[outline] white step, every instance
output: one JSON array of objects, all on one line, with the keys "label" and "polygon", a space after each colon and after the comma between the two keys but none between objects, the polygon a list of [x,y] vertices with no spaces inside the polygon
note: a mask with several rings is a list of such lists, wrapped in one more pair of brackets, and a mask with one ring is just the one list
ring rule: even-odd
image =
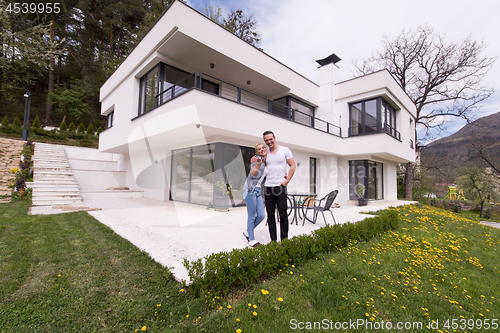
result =
[{"label": "white step", "polygon": [[86,200],[93,199],[98,199],[121,198],[143,198],[143,191],[118,190],[116,191],[109,190],[95,191],[83,191],[82,189],[81,194],[82,199]]},{"label": "white step", "polygon": [[32,203],[33,201],[33,205],[38,206],[50,206],[57,205],[76,204],[83,204],[83,200],[65,199],[56,199],[40,200],[33,198]]},{"label": "white step", "polygon": [[56,175],[61,176],[73,176],[73,173],[70,171],[62,171],[44,170],[33,170],[36,171],[38,176],[43,175],[52,176]]},{"label": "white step", "polygon": [[40,186],[55,185],[53,186],[66,185],[77,185],[76,181],[73,180],[75,179],[61,179],[59,178],[55,179],[51,179],[45,178],[47,179],[35,179],[33,183],[33,187]]}]

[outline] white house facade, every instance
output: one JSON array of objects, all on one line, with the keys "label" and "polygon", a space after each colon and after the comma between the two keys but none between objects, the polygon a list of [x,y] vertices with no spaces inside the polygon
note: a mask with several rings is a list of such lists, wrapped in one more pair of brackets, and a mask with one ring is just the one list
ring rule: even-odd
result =
[{"label": "white house facade", "polygon": [[359,183],[366,185],[365,197],[370,200],[397,200],[396,170],[398,163],[414,162],[415,106],[387,70],[338,83],[339,68],[334,64],[340,60],[334,54],[319,61],[318,83],[314,83],[215,23],[181,1],[175,1],[104,84],[100,90],[101,114],[107,117],[107,128],[100,134],[99,151],[123,155],[124,186],[134,190],[143,190],[145,197],[207,205],[225,196],[233,206],[242,204],[242,190],[256,142],[263,142],[262,133],[267,130],[274,131],[278,145],[290,147],[297,164],[297,170],[288,187],[288,191],[317,193],[320,198],[333,190],[340,190],[336,202],[346,204],[355,199],[354,186]]}]

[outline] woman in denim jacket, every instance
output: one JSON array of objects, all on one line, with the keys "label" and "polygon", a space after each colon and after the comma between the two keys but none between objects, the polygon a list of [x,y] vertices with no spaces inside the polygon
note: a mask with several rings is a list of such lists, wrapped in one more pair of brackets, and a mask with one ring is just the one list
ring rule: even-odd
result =
[{"label": "woman in denim jacket", "polygon": [[256,162],[251,163],[251,170],[245,182],[243,196],[246,203],[248,216],[247,221],[247,230],[243,232],[243,234],[249,243],[249,246],[254,247],[258,246],[261,244],[255,240],[254,230],[265,217],[265,208],[261,193],[261,184],[262,184],[266,173],[265,160],[267,150],[264,144],[258,142],[255,147],[257,158]]}]

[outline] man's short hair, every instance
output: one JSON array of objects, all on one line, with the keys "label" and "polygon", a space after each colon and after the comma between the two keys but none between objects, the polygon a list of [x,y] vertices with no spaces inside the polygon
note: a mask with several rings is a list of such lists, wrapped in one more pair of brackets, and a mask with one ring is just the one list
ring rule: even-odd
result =
[{"label": "man's short hair", "polygon": [[268,130],[269,131],[265,131],[263,134],[263,137],[269,134],[272,134],[275,139],[275,136],[273,132]]}]

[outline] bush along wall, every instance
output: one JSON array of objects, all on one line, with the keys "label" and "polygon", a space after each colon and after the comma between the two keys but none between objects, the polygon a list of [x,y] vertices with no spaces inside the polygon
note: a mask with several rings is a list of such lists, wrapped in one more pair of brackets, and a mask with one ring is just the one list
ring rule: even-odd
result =
[{"label": "bush along wall", "polygon": [[360,242],[367,241],[380,234],[398,228],[400,219],[397,212],[393,210],[385,210],[380,215],[355,223],[347,223],[340,225],[328,225],[316,230],[310,235],[301,235],[285,240],[280,243],[274,242],[254,248],[236,249],[230,252],[215,253],[195,261],[184,260],[183,264],[187,269],[192,283],[188,288],[198,297],[222,297],[237,289],[243,289],[260,280],[274,276],[288,264],[299,265],[321,253],[331,252],[347,246],[351,240]]}]

